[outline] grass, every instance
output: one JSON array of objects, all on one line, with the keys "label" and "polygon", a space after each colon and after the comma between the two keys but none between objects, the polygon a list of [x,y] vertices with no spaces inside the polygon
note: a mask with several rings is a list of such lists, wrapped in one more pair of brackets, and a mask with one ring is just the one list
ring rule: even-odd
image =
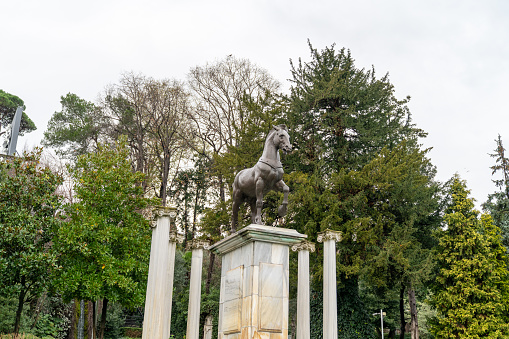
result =
[{"label": "grass", "polygon": [[13,334],[0,334],[0,339],[39,339],[39,337],[37,337],[31,334],[25,334],[21,333],[16,336]]}]

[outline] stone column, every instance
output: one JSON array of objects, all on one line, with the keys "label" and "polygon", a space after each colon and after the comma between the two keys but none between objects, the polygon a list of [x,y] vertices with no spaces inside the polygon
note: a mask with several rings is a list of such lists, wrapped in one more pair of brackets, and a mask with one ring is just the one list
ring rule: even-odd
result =
[{"label": "stone column", "polygon": [[204,328],[203,339],[212,339],[213,321],[213,316],[209,314],[206,318],[205,321]]},{"label": "stone column", "polygon": [[210,247],[209,249],[222,257],[221,289],[220,294],[218,333],[218,339],[235,339],[246,338],[269,339],[288,339],[289,247],[304,240],[306,236],[294,230],[260,225],[251,224]]},{"label": "stone column", "polygon": [[323,275],[324,273],[323,282],[323,339],[338,339],[337,328],[337,293],[336,270],[336,242],[341,241],[341,233],[337,231],[326,230],[318,234],[318,242],[323,242],[324,252]]},{"label": "stone column", "polygon": [[309,252],[315,252],[315,244],[308,241],[303,241],[292,246],[292,251],[298,251],[298,279],[297,302],[297,318],[296,339],[310,339],[310,289],[309,266]]},{"label": "stone column", "polygon": [[199,339],[200,306],[201,296],[201,282],[203,258],[203,249],[208,247],[209,243],[210,242],[198,239],[193,239],[188,244],[188,249],[192,249],[191,272],[190,281],[189,298],[188,309],[187,326],[186,339]]},{"label": "stone column", "polygon": [[162,338],[168,338],[170,335],[171,315],[174,269],[176,242],[183,242],[183,237],[177,234],[175,230],[170,230],[170,226],[176,215],[176,207],[170,206],[154,208],[152,222],[152,237],[148,277],[143,328],[143,339]]}]

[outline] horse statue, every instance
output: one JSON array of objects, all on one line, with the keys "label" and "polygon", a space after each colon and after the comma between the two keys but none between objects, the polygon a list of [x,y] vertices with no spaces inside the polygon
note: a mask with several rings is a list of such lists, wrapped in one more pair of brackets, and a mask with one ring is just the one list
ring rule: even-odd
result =
[{"label": "horse statue", "polygon": [[280,160],[279,149],[282,149],[285,153],[292,151],[288,131],[286,125],[279,125],[273,127],[267,136],[264,148],[262,155],[254,167],[245,169],[239,172],[236,176],[233,185],[233,192],[232,223],[231,221],[232,232],[235,232],[237,224],[239,207],[242,203],[247,201],[250,205],[251,209],[251,221],[255,224],[262,224],[261,218],[261,214],[263,203],[263,197],[268,191],[275,190],[283,192],[284,196],[282,204],[278,210],[278,215],[282,216],[286,215],[288,200],[289,188],[283,181],[283,168]]}]

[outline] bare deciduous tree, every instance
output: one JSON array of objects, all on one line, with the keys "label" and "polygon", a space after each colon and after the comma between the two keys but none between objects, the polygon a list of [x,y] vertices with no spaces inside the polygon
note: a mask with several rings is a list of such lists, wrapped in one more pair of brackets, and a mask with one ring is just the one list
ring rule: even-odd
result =
[{"label": "bare deciduous tree", "polygon": [[[278,90],[280,85],[267,71],[255,65],[246,59],[239,59],[229,55],[224,59],[212,64],[192,68],[188,76],[188,81],[195,100],[195,108],[191,117],[197,132],[194,149],[212,159],[213,155],[225,152],[227,148],[236,146],[239,132],[243,127],[245,120],[243,106],[245,96],[256,98],[261,96],[267,91],[274,92]],[[222,176],[218,173],[218,182],[221,202],[225,202],[225,190]]]},{"label": "bare deciduous tree", "polygon": [[119,84],[113,85],[106,89],[103,105],[112,121],[114,135],[126,134],[132,151],[133,162],[135,170],[145,173],[144,189],[154,188],[154,193],[160,198],[163,205],[167,203],[167,189],[172,166],[176,172],[186,149],[183,136],[189,127],[187,123],[188,113],[188,99],[189,95],[185,90],[183,84],[174,80],[158,80],[148,77],[131,73],[124,73],[121,78]]}]

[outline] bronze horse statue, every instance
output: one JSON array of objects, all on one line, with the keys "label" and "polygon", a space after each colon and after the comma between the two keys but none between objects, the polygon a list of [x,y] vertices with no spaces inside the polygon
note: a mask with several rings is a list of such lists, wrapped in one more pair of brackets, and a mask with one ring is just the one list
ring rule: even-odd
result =
[{"label": "bronze horse statue", "polygon": [[261,157],[254,167],[245,169],[239,172],[236,176],[233,185],[233,192],[232,223],[231,221],[232,232],[235,232],[237,224],[239,207],[242,203],[247,201],[250,205],[251,209],[251,222],[255,224],[262,224],[261,218],[261,214],[263,203],[263,196],[268,192],[272,190],[284,192],[284,196],[282,204],[278,210],[278,215],[283,216],[286,214],[288,201],[289,188],[283,181],[283,168],[280,160],[279,149],[281,149],[285,152],[290,152],[292,149],[287,128],[284,124],[273,127],[267,136],[263,152]]}]

